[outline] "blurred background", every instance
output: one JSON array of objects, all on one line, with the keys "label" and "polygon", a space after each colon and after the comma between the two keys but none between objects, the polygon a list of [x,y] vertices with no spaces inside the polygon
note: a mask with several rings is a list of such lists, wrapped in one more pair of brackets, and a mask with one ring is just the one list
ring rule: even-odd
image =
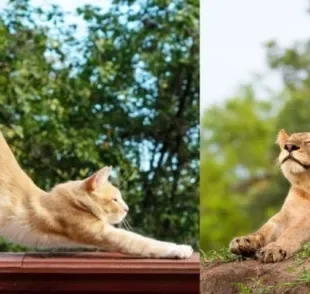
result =
[{"label": "blurred background", "polygon": [[[199,145],[199,0],[128,0],[100,1],[96,0],[46,1],[12,0],[0,2],[0,127],[18,160],[37,185],[47,190],[56,184],[64,181],[84,178],[105,165],[112,165],[114,169],[113,181],[119,186],[131,210],[128,221],[137,232],[165,240],[191,244],[197,248],[198,244],[199,213],[198,209]],[[17,251],[26,249],[1,242],[0,251]]]},{"label": "blurred background", "polygon": [[243,235],[256,230],[272,215],[280,208],[287,193],[289,185],[274,164],[279,151],[274,143],[279,129],[284,128],[289,132],[310,131],[310,26],[309,1],[304,0],[290,1],[248,1],[244,0],[228,1],[205,1],[201,6],[201,27],[209,28],[208,34],[201,32],[201,146],[200,215],[200,247],[205,251],[226,247],[234,236]]}]

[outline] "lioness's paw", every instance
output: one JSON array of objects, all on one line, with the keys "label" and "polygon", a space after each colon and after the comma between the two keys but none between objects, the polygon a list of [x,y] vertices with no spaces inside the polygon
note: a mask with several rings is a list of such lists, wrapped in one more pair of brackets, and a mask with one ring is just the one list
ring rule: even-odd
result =
[{"label": "lioness's paw", "polygon": [[272,263],[281,261],[287,258],[288,256],[287,251],[282,248],[276,244],[275,243],[271,243],[269,244],[258,251],[256,255],[258,260],[263,263]]},{"label": "lioness's paw", "polygon": [[191,257],[191,256],[193,253],[193,249],[191,246],[185,245],[180,245],[174,244],[169,246],[171,247],[168,249],[168,253],[166,257],[170,258],[174,258],[185,259]]},{"label": "lioness's paw", "polygon": [[254,256],[257,250],[262,247],[262,237],[258,235],[248,235],[250,236],[238,237],[233,239],[230,243],[229,248],[231,252],[235,254],[240,255],[247,257],[251,257]]}]

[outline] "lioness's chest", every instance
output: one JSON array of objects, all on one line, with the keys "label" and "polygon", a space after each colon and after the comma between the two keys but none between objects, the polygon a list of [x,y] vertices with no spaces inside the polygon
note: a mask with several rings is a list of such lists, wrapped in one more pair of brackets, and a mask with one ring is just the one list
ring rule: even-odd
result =
[{"label": "lioness's chest", "polygon": [[310,214],[310,199],[305,198],[290,192],[287,197],[283,205],[281,210],[287,215],[289,221],[292,222],[296,222],[305,217],[309,218]]}]

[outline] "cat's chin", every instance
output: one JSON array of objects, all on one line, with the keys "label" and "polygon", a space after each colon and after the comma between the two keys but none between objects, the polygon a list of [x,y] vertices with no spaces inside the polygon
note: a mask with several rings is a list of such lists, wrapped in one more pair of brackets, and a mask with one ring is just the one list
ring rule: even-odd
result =
[{"label": "cat's chin", "polygon": [[108,218],[108,220],[109,224],[114,225],[119,224],[125,219],[126,215],[126,214],[122,216],[113,216]]}]

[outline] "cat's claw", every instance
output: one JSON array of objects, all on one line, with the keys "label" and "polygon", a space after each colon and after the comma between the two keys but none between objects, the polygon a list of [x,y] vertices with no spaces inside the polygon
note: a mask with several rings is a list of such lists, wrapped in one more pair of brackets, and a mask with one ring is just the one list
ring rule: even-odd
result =
[{"label": "cat's claw", "polygon": [[175,244],[170,247],[172,248],[169,248],[169,252],[167,257],[172,258],[185,259],[191,257],[191,256],[193,253],[193,249],[191,246],[185,245],[179,245]]}]

